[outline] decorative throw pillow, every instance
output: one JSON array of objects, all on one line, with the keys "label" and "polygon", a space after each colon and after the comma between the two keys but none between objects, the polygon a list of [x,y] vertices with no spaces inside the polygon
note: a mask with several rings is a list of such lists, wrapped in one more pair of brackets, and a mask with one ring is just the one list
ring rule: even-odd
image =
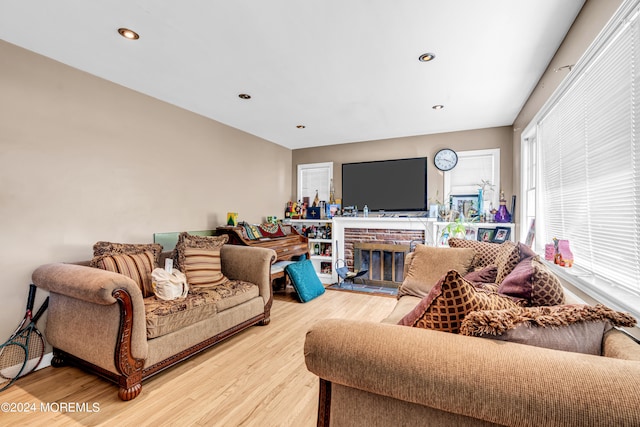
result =
[{"label": "decorative throw pillow", "polygon": [[476,270],[470,272],[464,275],[464,278],[468,281],[474,283],[475,286],[479,283],[486,284],[494,284],[496,279],[497,273],[497,266],[493,265],[489,265],[489,266]]},{"label": "decorative throw pillow", "polygon": [[501,244],[495,260],[495,264],[497,267],[496,284],[500,285],[506,277],[515,267],[520,261],[520,254],[518,245],[510,241],[507,241]]},{"label": "decorative throw pillow", "polygon": [[182,232],[178,237],[178,241],[172,255],[175,267],[186,275],[188,284],[192,286],[205,285],[210,286],[224,283],[228,280],[222,273],[220,257],[220,251],[222,247],[228,240],[228,235],[214,236],[203,236],[191,235],[186,232]]},{"label": "decorative throw pillow", "polygon": [[316,273],[311,260],[306,259],[302,261],[297,262],[287,265],[284,269],[290,280],[301,302],[305,303],[323,294],[325,290]]},{"label": "decorative throw pillow", "polygon": [[463,319],[469,312],[483,310],[494,310],[519,307],[519,302],[509,297],[495,293],[477,289],[471,283],[467,281],[456,270],[451,270],[432,288],[427,297],[423,298],[421,302],[398,323],[401,325],[417,327],[454,333],[458,333]]},{"label": "decorative throw pillow", "polygon": [[183,249],[184,259],[182,267],[183,272],[187,278],[187,283],[191,286],[212,286],[222,284],[229,280],[222,274],[220,251],[219,247],[213,249],[199,248],[192,248],[186,247]]},{"label": "decorative throw pillow", "polygon": [[614,326],[630,327],[635,325],[636,321],[630,314],[614,311],[602,305],[593,306],[576,304],[545,307],[521,307],[503,310],[476,311],[468,314],[463,321],[460,330],[460,334],[513,342],[560,350],[598,355],[602,354],[602,343],[604,334]]},{"label": "decorative throw pillow", "polygon": [[475,251],[469,248],[448,248],[434,247],[418,244],[415,249],[407,274],[398,290],[398,297],[405,295],[410,295],[420,297],[426,297],[431,289],[442,277],[446,273],[450,270],[457,270],[462,274],[466,274],[470,270]]},{"label": "decorative throw pillow", "polygon": [[565,301],[563,288],[558,278],[541,262],[540,257],[536,256],[524,258],[516,266],[506,277],[499,286],[498,292],[510,296],[527,300],[530,306],[550,306],[564,304]]},{"label": "decorative throw pillow", "polygon": [[456,248],[470,248],[474,250],[476,254],[473,263],[473,268],[483,268],[487,266],[495,264],[495,260],[500,250],[501,245],[496,243],[485,242],[455,238],[449,238],[448,243],[449,247]]},{"label": "decorative throw pillow", "polygon": [[154,254],[150,251],[139,252],[141,253],[127,254],[100,255],[93,258],[92,265],[97,268],[122,274],[130,278],[136,282],[141,290],[144,297],[149,297],[154,295],[151,274],[154,269],[156,264]]},{"label": "decorative throw pillow", "polygon": [[[104,241],[99,241],[93,245],[93,254],[95,258],[105,255],[128,254],[138,254],[149,250],[153,254],[156,267],[160,255],[163,249],[162,245],[156,243],[150,244],[140,244],[120,243],[116,243]],[[96,267],[94,260],[91,261],[91,266]]]}]

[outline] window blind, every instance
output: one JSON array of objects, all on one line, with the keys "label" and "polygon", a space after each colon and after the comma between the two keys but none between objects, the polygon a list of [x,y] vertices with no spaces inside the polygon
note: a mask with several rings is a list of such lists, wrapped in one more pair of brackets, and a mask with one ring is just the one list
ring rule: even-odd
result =
[{"label": "window blind", "polygon": [[543,246],[554,238],[569,239],[574,257],[574,265],[593,279],[589,283],[613,288],[620,301],[626,295],[640,296],[640,147],[638,133],[640,121],[640,22],[636,8],[581,69],[579,74],[538,123],[537,137],[538,177],[536,212],[536,249],[543,251]]}]

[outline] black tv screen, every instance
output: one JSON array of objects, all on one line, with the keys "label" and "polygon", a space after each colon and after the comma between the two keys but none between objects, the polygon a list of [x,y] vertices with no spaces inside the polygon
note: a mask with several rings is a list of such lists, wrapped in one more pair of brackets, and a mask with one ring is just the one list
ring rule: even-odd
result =
[{"label": "black tv screen", "polygon": [[427,210],[427,157],[353,163],[346,163],[342,165],[342,206],[357,206],[360,212],[366,204],[370,211],[406,211]]}]

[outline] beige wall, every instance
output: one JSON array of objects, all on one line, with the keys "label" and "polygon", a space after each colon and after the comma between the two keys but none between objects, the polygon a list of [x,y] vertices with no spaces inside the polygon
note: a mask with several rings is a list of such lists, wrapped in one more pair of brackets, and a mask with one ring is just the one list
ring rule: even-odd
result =
[{"label": "beige wall", "polygon": [[[241,220],[259,223],[266,215],[281,214],[290,193],[291,151],[261,139],[77,70],[7,43],[0,41],[0,240],[0,272],[0,336],[3,341],[22,316],[31,272],[42,263],[90,259],[93,245],[98,240],[144,243],[152,241],[154,232],[208,229],[224,223],[227,211],[237,211]],[[41,292],[38,303],[46,296]]]},{"label": "beige wall", "polygon": [[501,182],[506,195],[512,194],[512,170],[511,166],[512,150],[512,127],[501,127],[467,131],[379,140],[294,150],[293,155],[292,184],[292,197],[296,197],[297,175],[297,164],[324,162],[334,162],[334,184],[337,198],[341,197],[341,163],[419,157],[426,156],[428,160],[428,197],[435,196],[437,190],[441,200],[444,193],[443,188],[443,172],[439,171],[433,164],[434,153],[443,148],[449,148],[459,151],[495,148],[501,149]]}]

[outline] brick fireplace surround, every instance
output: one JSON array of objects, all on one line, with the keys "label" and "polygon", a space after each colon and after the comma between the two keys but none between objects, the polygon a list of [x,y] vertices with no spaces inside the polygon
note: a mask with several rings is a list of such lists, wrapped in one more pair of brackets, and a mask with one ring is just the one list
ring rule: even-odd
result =
[{"label": "brick fireplace surround", "polygon": [[[432,232],[432,222],[425,218],[412,217],[400,218],[385,218],[342,217],[334,219],[333,237],[337,246],[337,259],[343,260],[350,270],[354,270],[354,264],[358,267],[357,259],[354,263],[354,252],[360,252],[360,250],[354,250],[354,245],[365,243],[366,250],[372,250],[378,252],[377,264],[366,266],[375,270],[364,277],[371,279],[377,284],[389,286],[397,286],[401,281],[402,269],[404,257],[400,255],[392,255],[388,252],[408,252],[410,245],[430,241]],[[381,267],[384,263],[384,252],[387,252],[387,261],[393,260],[393,267],[388,262],[386,267]],[[387,274],[380,270],[388,268]],[[390,245],[401,245],[397,249]]]}]

